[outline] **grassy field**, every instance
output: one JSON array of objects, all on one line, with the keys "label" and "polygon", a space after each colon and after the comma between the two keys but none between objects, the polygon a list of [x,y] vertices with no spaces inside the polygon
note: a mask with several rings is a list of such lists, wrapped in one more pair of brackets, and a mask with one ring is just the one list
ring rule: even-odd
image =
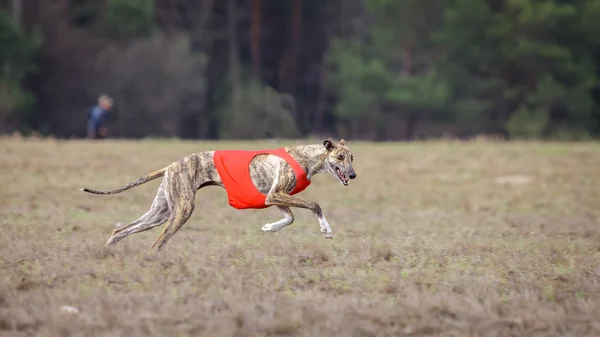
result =
[{"label": "grassy field", "polygon": [[[329,175],[317,175],[308,189],[297,196],[319,202],[332,227],[334,240],[325,240],[320,233],[318,222],[308,210],[294,210],[296,222],[278,233],[262,233],[260,227],[281,217],[277,209],[239,211],[228,206],[225,191],[214,186],[198,191],[195,214],[159,253],[148,249],[163,227],[127,237],[109,250],[103,246],[117,223],[130,223],[148,209],[158,186],[158,180],[116,196],[96,196],[77,191],[82,187],[105,189],[117,187],[193,152],[219,148],[272,148],[278,144],[255,142],[106,141],[102,142],[4,139],[0,139],[0,336],[11,336],[529,336],[600,336],[600,145],[592,143],[440,143],[372,144],[347,141],[354,154],[357,178],[346,188]],[[62,310],[63,306],[76,307],[78,313]],[[278,145],[294,145],[298,142],[289,141]]]}]

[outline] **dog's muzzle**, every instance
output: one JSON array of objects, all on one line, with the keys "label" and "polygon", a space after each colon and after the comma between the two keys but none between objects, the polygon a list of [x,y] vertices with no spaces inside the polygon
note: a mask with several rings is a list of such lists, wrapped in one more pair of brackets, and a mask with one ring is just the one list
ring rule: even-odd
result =
[{"label": "dog's muzzle", "polygon": [[[336,166],[335,171],[337,176],[344,186],[348,186],[349,184],[349,180],[348,178],[342,170],[337,167]],[[351,174],[351,179],[353,179]],[[354,177],[356,176],[354,173]]]}]

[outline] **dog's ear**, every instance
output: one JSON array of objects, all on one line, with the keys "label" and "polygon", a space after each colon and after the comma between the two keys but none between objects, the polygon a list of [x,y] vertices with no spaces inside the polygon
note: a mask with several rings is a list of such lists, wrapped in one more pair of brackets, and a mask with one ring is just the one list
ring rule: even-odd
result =
[{"label": "dog's ear", "polygon": [[327,138],[323,143],[323,144],[328,151],[332,151],[335,147],[334,142],[332,138]]},{"label": "dog's ear", "polygon": [[338,144],[344,146],[346,145],[344,144],[346,144],[344,139],[342,138]]}]

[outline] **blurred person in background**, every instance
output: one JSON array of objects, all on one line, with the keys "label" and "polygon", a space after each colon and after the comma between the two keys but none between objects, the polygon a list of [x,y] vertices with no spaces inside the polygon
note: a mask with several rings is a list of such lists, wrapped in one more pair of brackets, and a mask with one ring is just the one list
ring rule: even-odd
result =
[{"label": "blurred person in background", "polygon": [[98,99],[98,104],[88,109],[87,137],[87,138],[92,139],[106,138],[108,130],[103,126],[106,119],[108,112],[113,108],[114,102],[112,98],[106,95],[101,95]]}]

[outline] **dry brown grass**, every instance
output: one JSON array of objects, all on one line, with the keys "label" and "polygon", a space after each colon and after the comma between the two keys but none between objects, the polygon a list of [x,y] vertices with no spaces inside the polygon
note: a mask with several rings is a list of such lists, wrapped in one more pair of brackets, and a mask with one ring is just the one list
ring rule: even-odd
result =
[{"label": "dry brown grass", "polygon": [[[599,336],[600,330],[600,151],[597,144],[496,143],[492,142],[384,144],[348,143],[355,155],[356,180],[346,189],[329,176],[318,176],[301,197],[319,201],[334,231],[334,240],[324,240],[314,217],[307,211],[296,209],[296,223],[278,233],[261,233],[260,226],[281,216],[276,209],[239,211],[227,206],[226,193],[217,187],[200,190],[194,215],[160,253],[148,250],[162,227],[126,238],[111,249],[103,247],[116,222],[129,223],[147,210],[159,184],[155,181],[116,196],[94,196],[77,191],[82,186],[109,190],[193,152],[217,148],[256,148],[276,146],[269,143],[223,143],[164,141],[63,142],[48,140],[0,139],[0,336],[405,336]],[[76,307],[80,313],[72,314],[60,309],[64,304]]]}]

